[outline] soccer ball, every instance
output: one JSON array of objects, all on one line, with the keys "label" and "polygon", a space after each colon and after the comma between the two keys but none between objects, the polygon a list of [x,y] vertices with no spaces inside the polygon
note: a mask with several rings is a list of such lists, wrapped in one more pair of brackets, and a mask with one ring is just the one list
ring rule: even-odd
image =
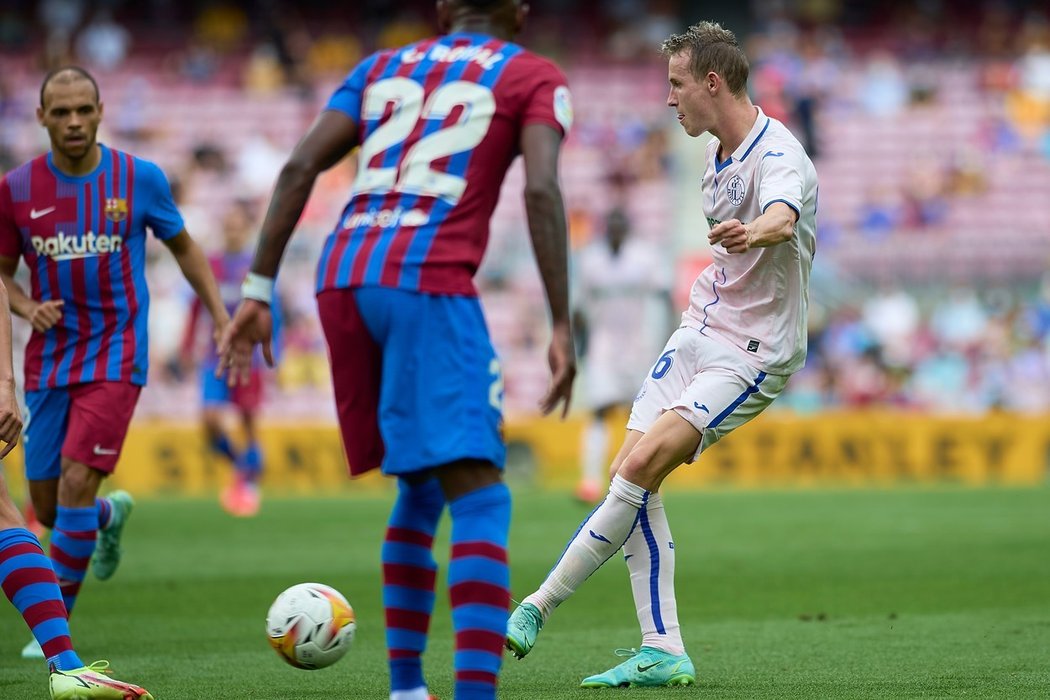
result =
[{"label": "soccer ball", "polygon": [[311,670],[327,667],[342,658],[352,646],[356,630],[355,613],[344,596],[329,586],[318,583],[301,583],[288,588],[279,595],[271,606],[267,616],[267,632],[269,643],[284,660],[297,668]]}]

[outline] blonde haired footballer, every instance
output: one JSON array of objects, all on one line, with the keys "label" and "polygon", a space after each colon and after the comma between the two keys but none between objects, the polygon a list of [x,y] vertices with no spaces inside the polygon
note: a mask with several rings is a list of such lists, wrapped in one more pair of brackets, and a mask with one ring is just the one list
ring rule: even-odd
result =
[{"label": "blonde haired footballer", "polygon": [[611,465],[612,482],[605,500],[584,522],[542,585],[515,610],[508,624],[506,646],[519,658],[528,654],[549,615],[621,547],[629,570],[642,637],[640,649],[614,668],[583,680],[582,687],[693,685],[696,674],[681,637],[673,583],[675,549],[659,490],[665,478],[681,464],[693,462],[704,450],[763,411],[782,391],[789,376],[803,366],[806,353],[807,286],[815,248],[816,172],[802,146],[782,123],[765,115],[747,96],[748,62],[734,35],[714,22],[702,22],[664,42],[670,88],[668,100],[685,132],[694,137],[709,131],[715,137],[708,146],[701,195],[709,222],[713,261],[696,279],[680,328],[671,336],[635,399],[624,444]]}]

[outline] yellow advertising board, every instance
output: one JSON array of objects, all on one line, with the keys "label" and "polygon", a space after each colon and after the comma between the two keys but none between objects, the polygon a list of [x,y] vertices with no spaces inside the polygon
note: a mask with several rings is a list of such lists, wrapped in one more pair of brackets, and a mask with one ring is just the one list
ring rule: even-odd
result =
[{"label": "yellow advertising board", "polygon": [[[1033,485],[1045,482],[1050,458],[1050,418],[999,414],[976,417],[951,417],[885,412],[797,415],[771,412],[734,433],[704,453],[696,463],[681,468],[670,478],[677,487],[755,487],[882,486],[917,483]],[[230,479],[230,466],[208,452],[201,429],[197,425],[142,421],[133,424],[111,484],[142,494],[212,494]],[[343,492],[384,487],[386,481],[375,474],[350,482],[337,427],[327,424],[269,422],[261,428],[266,465],[264,485],[273,494],[303,494]],[[583,419],[532,418],[507,423],[505,433],[509,448],[508,469],[515,478],[550,487],[568,487],[576,482]],[[21,450],[16,450],[3,465],[11,476],[21,473]],[[10,478],[12,489],[19,493],[21,478]],[[620,434],[622,422],[617,420],[612,435]]]},{"label": "yellow advertising board", "polygon": [[[1043,416],[1022,416],[1002,414],[968,417],[953,417],[891,412],[847,412],[800,416],[784,413],[770,413],[741,428],[705,452],[696,463],[678,469],[671,478],[675,485],[765,487],[835,485],[860,486],[947,482],[975,485],[998,484],[1022,485],[1042,483],[1050,472],[1050,418]],[[507,427],[507,441],[528,444],[535,452],[535,462],[546,483],[571,483],[578,473],[578,424],[532,421]]]}]

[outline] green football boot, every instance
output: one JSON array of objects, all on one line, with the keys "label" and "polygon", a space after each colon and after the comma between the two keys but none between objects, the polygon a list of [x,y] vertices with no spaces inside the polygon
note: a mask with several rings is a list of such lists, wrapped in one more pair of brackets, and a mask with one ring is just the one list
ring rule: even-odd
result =
[{"label": "green football boot", "polygon": [[696,681],[695,666],[687,655],[673,655],[658,649],[644,646],[640,649],[616,649],[616,656],[628,656],[628,660],[603,673],[585,678],[581,683],[581,688],[642,687],[668,687],[693,685]]},{"label": "green football boot", "polygon": [[50,692],[52,700],[153,700],[153,696],[145,689],[133,684],[118,680],[109,676],[109,661],[96,661],[90,665],[69,671],[60,671],[53,667],[50,670]]},{"label": "green football boot", "polygon": [[120,542],[123,529],[134,506],[134,500],[128,492],[121,490],[113,491],[107,498],[112,504],[112,512],[109,526],[98,531],[96,549],[91,560],[92,571],[98,580],[106,580],[112,577],[120,563],[122,552]]},{"label": "green football boot", "polygon": [[539,632],[543,626],[543,618],[538,608],[530,603],[525,603],[518,606],[511,615],[508,621],[506,636],[505,647],[512,652],[516,658],[522,659],[530,652],[534,645]]}]

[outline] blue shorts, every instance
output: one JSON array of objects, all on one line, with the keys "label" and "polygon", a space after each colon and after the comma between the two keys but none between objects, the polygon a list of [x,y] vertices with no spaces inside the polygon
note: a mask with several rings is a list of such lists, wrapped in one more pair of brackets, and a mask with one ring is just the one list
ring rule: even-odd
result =
[{"label": "blue shorts", "polygon": [[32,481],[58,479],[61,474],[61,461],[63,457],[82,463],[104,473],[112,473],[116,466],[142,386],[121,382],[91,382],[55,388],[26,391],[26,420],[23,438],[26,478]]},{"label": "blue shorts", "polygon": [[230,391],[226,376],[215,377],[216,365],[211,363],[206,363],[199,369],[199,382],[201,393],[201,401],[203,406],[212,406],[229,403]]},{"label": "blue shorts", "polygon": [[338,416],[352,476],[380,467],[388,475],[408,474],[465,459],[483,460],[503,468],[506,452],[502,437],[503,380],[500,364],[491,344],[479,300],[473,297],[437,295],[385,288],[367,288],[327,290],[318,295],[318,308],[329,348]]}]

